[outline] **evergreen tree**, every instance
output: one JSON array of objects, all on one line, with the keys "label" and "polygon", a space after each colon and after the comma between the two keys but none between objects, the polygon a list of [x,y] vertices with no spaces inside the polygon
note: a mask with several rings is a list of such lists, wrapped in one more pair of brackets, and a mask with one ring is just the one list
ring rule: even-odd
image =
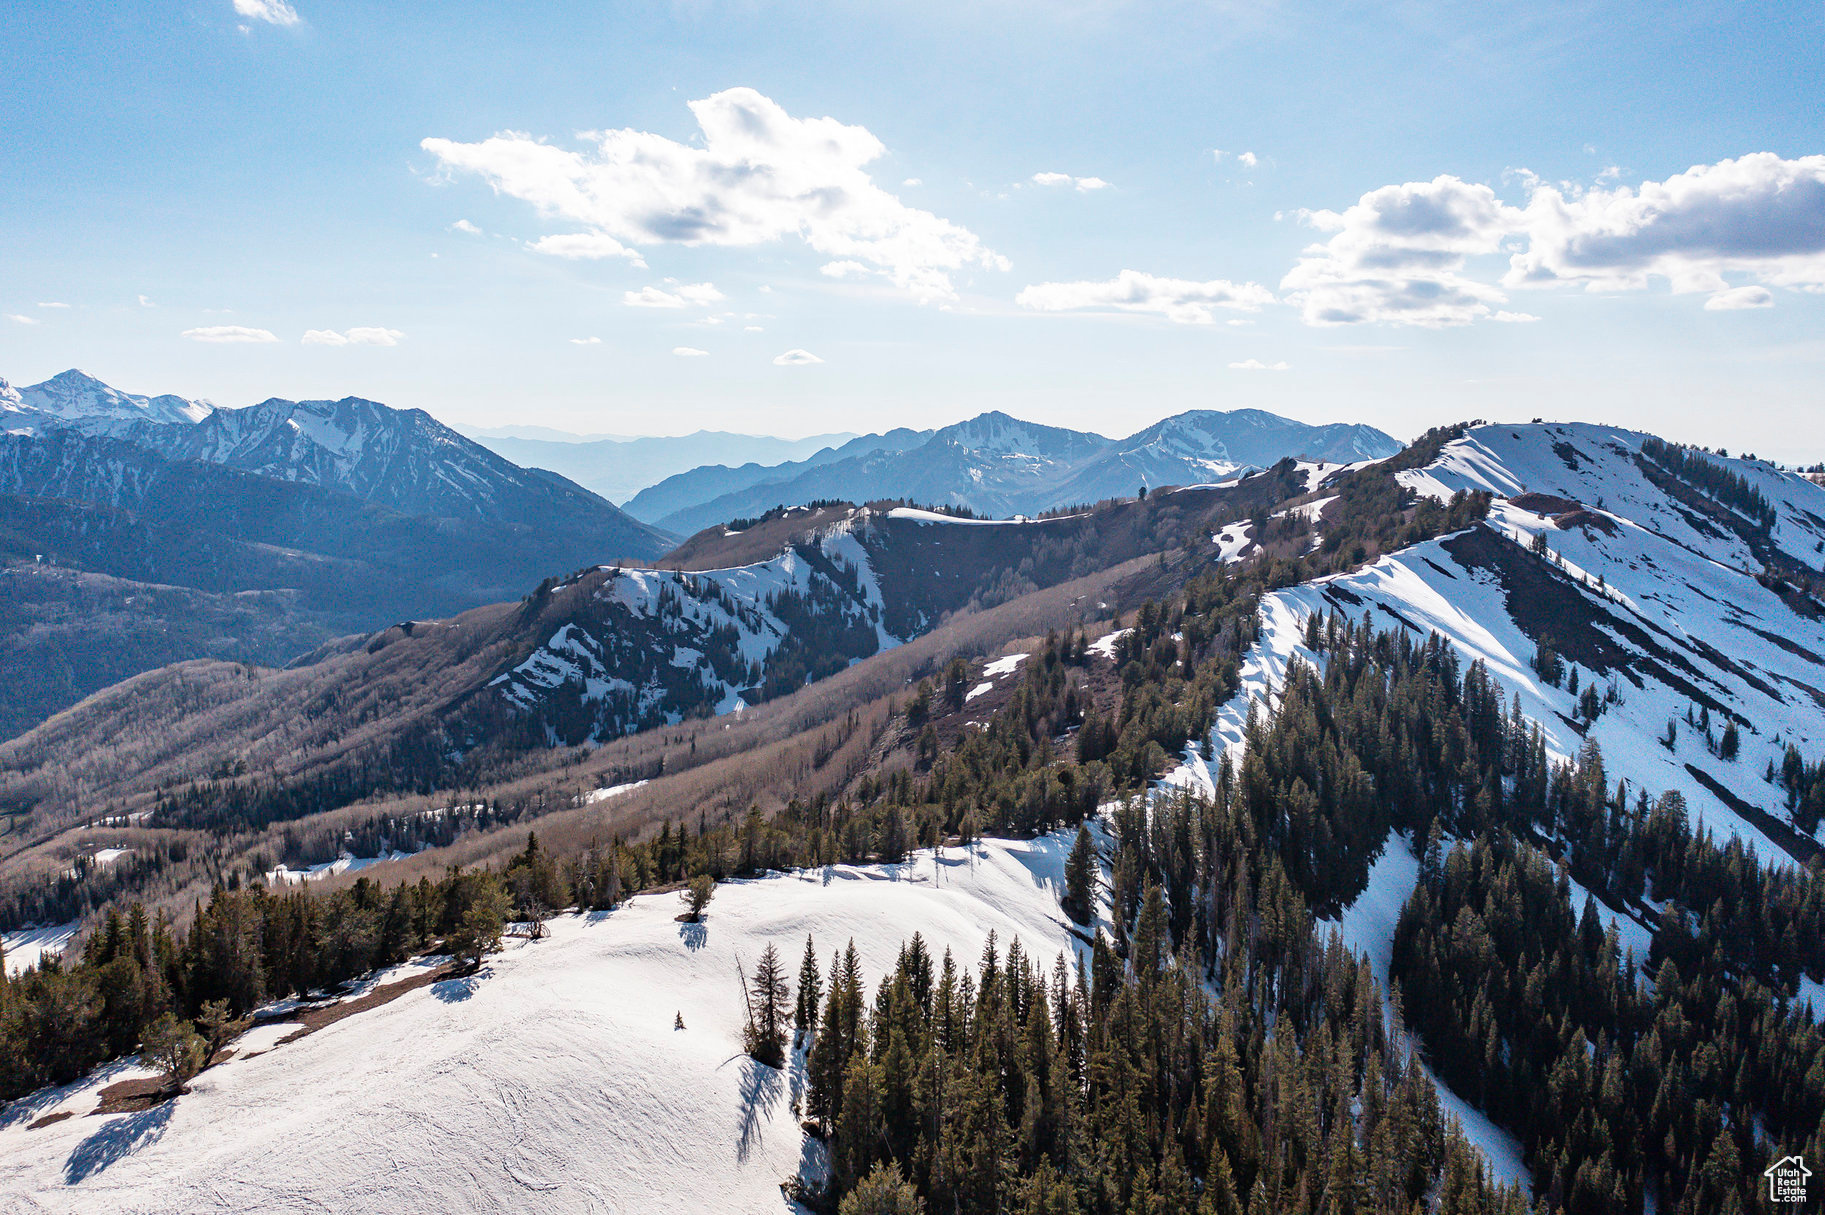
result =
[{"label": "evergreen tree", "polygon": [[789,1023],[792,990],[777,950],[770,942],[761,954],[751,982],[747,986],[748,1020],[745,1046],[748,1054],[758,1061],[772,1067],[783,1066],[786,1028]]},{"label": "evergreen tree", "polygon": [[1094,840],[1086,824],[1080,824],[1075,841],[1064,871],[1065,889],[1061,902],[1062,908],[1073,921],[1079,924],[1090,924],[1094,914],[1098,860]]},{"label": "evergreen tree", "polygon": [[793,1020],[796,1040],[802,1043],[806,1036],[815,1029],[822,992],[821,978],[812,938],[808,933],[798,977],[797,994]]}]

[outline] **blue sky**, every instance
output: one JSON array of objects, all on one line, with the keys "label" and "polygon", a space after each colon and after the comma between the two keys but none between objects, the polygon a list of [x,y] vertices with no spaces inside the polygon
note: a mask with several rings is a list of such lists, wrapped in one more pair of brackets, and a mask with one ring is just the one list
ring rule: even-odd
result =
[{"label": "blue sky", "polygon": [[365,395],[467,425],[539,424],[583,431],[678,434],[701,426],[787,434],[939,424],[995,407],[1038,421],[1121,434],[1180,409],[1260,406],[1312,421],[1367,420],[1405,438],[1441,420],[1545,416],[1610,421],[1788,459],[1825,459],[1819,416],[1825,374],[1825,9],[1817,4],[1556,5],[1023,3],[350,4],[318,0],[194,0],[108,4],[15,1],[0,17],[0,374],[22,384],[77,365],[123,388],[244,404],[267,397]]}]

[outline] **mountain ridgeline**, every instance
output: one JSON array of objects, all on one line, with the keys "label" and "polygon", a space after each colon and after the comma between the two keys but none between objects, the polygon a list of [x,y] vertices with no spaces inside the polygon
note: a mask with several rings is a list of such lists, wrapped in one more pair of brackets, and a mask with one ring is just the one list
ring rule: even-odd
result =
[{"label": "mountain ridgeline", "polygon": [[[802,1064],[803,1159],[829,1163],[778,1180],[811,1210],[1264,1211],[1679,1213],[1748,1210],[1760,1170],[1789,1153],[1825,1151],[1818,993],[1825,991],[1825,717],[1825,489],[1774,468],[1598,425],[1465,425],[1432,432],[1388,459],[1331,467],[1284,459],[1254,474],[1018,522],[885,501],[789,505],[703,529],[656,567],[594,563],[512,602],[383,629],[282,672],[204,661],[140,675],[0,747],[2,924],[101,916],[79,963],[18,980],[0,1007],[0,1092],[67,1080],[123,1050],[166,1011],[212,1026],[270,999],[437,948],[470,960],[465,990],[515,979],[474,971],[509,912],[537,928],[554,908],[605,911],[636,890],[686,888],[688,913],[631,947],[673,960],[763,923],[801,962],[796,1002],[776,943],[758,941],[740,991],[755,1091],[783,1091],[788,1045]],[[924,944],[960,916],[911,919],[871,1003],[853,950],[824,970],[803,897],[842,884],[951,887],[995,853],[909,855],[986,836],[1043,837],[1027,859],[1076,837],[1043,926],[1067,952],[1051,965],[990,937],[974,969]],[[354,848],[396,858],[314,895],[269,891],[270,869]],[[1047,435],[991,426],[970,440],[1026,457]],[[576,927],[612,945],[653,903]],[[128,904],[198,909],[186,935]],[[670,1044],[704,1031],[665,1001]],[[777,920],[751,910],[784,890]],[[38,1031],[61,1007],[67,1032]]]},{"label": "mountain ridgeline", "polygon": [[1058,508],[1133,495],[1139,486],[1194,485],[1224,480],[1249,467],[1267,467],[1288,456],[1315,462],[1347,463],[1391,457],[1401,445],[1375,428],[1356,424],[1306,425],[1254,409],[1229,412],[1191,411],[1160,421],[1123,439],[1028,423],[995,411],[933,431],[897,431],[861,438],[805,461],[772,467],[706,468],[666,479],[636,495],[625,504],[631,514],[683,535],[734,518],[756,516],[777,505],[799,505],[829,498],[860,502],[893,497],[963,507],[988,516],[1035,515]]},{"label": "mountain ridgeline", "polygon": [[517,596],[552,571],[615,557],[650,559],[670,548],[670,538],[556,474],[520,468],[415,410],[399,410],[353,398],[332,402],[267,401],[241,410],[121,393],[77,371],[0,396],[0,634],[0,670],[18,690],[0,710],[0,735],[11,734],[128,675],[183,659],[209,657],[280,665],[336,637],[406,618],[444,615]]}]

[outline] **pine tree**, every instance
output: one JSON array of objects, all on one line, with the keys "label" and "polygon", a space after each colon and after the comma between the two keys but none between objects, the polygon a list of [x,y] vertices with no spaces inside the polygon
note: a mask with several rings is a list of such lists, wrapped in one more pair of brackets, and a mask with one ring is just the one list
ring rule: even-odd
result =
[{"label": "pine tree", "polygon": [[902,1176],[898,1163],[882,1163],[875,1166],[840,1203],[837,1215],[921,1215],[925,1208],[914,1187]]},{"label": "pine tree", "polygon": [[170,1089],[177,1092],[205,1063],[206,1044],[194,1031],[190,1024],[167,1013],[147,1028],[141,1050],[142,1057],[148,1065],[161,1073]]},{"label": "pine tree", "polygon": [[801,1043],[815,1029],[822,992],[821,978],[812,938],[808,933],[798,977],[797,994],[794,1015],[795,1038]]},{"label": "pine tree", "polygon": [[746,1036],[746,1052],[758,1061],[772,1067],[783,1066],[785,1036],[791,1004],[791,988],[777,950],[770,942],[763,951],[747,991],[749,1017]]},{"label": "pine tree", "polygon": [[1094,840],[1086,824],[1081,824],[1064,870],[1065,890],[1060,904],[1071,920],[1079,924],[1089,924],[1093,918],[1098,867],[1098,858]]}]

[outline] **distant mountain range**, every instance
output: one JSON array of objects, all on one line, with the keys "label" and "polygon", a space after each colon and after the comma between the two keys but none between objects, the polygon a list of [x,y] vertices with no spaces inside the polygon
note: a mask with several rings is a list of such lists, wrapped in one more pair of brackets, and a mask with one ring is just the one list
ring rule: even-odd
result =
[{"label": "distant mountain range", "polygon": [[212,404],[169,395],[149,397],[122,392],[74,368],[37,384],[18,389],[0,378],[0,429],[37,431],[47,426],[78,426],[106,428],[142,421],[179,424],[199,422],[215,410]]},{"label": "distant mountain range", "polygon": [[[0,598],[1,735],[12,733],[100,687],[140,670],[200,655],[279,664],[338,635],[513,598],[548,574],[619,557],[651,560],[670,548],[672,539],[555,473],[521,468],[416,410],[399,410],[361,399],[295,402],[273,399],[242,409],[223,409],[173,396],[144,397],[119,391],[76,370],[18,390],[0,380],[0,561],[8,578]],[[105,605],[98,627],[69,631]]]},{"label": "distant mountain range", "polygon": [[793,439],[706,430],[675,437],[578,436],[540,427],[502,427],[466,431],[480,444],[521,466],[550,469],[614,502],[623,503],[642,489],[662,479],[707,465],[771,465],[806,459],[857,437],[848,432]]},{"label": "distant mountain range", "polygon": [[854,439],[843,447],[777,466],[707,467],[670,477],[628,500],[627,513],[675,533],[688,534],[730,519],[756,516],[773,507],[833,499],[857,502],[895,498],[966,507],[999,518],[1135,494],[1141,486],[1202,484],[1228,479],[1248,467],[1266,467],[1287,456],[1337,464],[1389,457],[1402,445],[1376,428],[1358,424],[1307,425],[1258,410],[1186,411],[1122,439],[1033,424],[994,411],[935,431],[901,430]]}]

